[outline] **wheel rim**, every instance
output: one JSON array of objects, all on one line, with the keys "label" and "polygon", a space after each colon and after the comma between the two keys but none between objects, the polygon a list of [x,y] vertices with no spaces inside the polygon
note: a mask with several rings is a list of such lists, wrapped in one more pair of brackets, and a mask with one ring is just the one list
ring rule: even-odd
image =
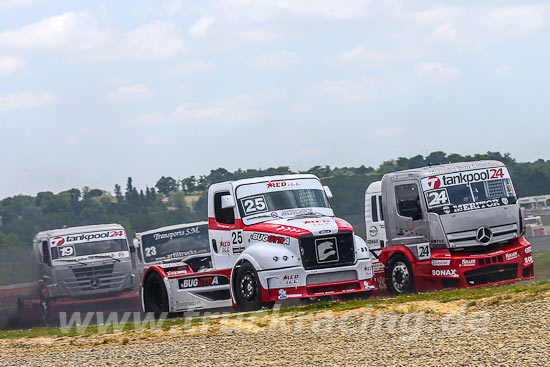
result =
[{"label": "wheel rim", "polygon": [[410,276],[408,268],[402,261],[396,263],[393,269],[392,274],[392,283],[395,290],[400,293],[403,293],[408,287],[410,279]]},{"label": "wheel rim", "polygon": [[243,276],[240,282],[240,285],[241,293],[243,297],[246,301],[251,301],[255,298],[256,292],[256,281],[254,275],[250,272],[246,272]]}]

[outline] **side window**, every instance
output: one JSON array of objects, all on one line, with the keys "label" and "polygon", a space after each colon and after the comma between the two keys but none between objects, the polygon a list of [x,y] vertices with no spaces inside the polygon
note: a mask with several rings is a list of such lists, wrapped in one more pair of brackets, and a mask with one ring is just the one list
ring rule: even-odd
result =
[{"label": "side window", "polygon": [[397,207],[397,211],[400,216],[412,218],[412,220],[418,220],[422,219],[422,211],[420,203],[420,199],[418,191],[418,188],[416,184],[403,184],[395,187],[395,194]]},{"label": "side window", "polygon": [[48,241],[42,241],[42,247],[43,259],[43,263],[49,266],[51,266],[51,261],[50,252],[49,248]]},{"label": "side window", "polygon": [[371,196],[371,203],[372,221],[374,222],[378,222],[378,215],[376,195],[372,195],[374,196]]},{"label": "side window", "polygon": [[382,196],[380,196],[382,195],[378,196],[379,205],[380,213],[380,220],[383,221],[384,221],[383,207],[382,204]]},{"label": "side window", "polygon": [[221,204],[221,200],[222,196],[228,195],[231,193],[227,192],[219,192],[214,195],[214,204],[215,218],[218,223],[224,224],[228,224],[233,225],[235,222],[234,208],[230,208],[222,209]]}]

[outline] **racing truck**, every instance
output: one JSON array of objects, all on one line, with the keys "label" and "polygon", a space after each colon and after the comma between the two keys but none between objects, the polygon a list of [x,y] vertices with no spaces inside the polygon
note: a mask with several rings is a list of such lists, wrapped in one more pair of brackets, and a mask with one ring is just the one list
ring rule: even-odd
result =
[{"label": "racing truck", "polygon": [[[352,226],[344,220],[335,217],[328,199],[332,197],[330,189],[322,184],[316,176],[300,174],[252,178],[214,184],[208,189],[208,238],[202,236],[207,227],[199,224],[157,232],[143,233],[138,241],[144,261],[152,264],[143,269],[142,302],[144,311],[159,314],[198,309],[232,307],[245,311],[268,307],[280,300],[329,296],[349,297],[353,294],[368,293],[374,289],[371,259],[365,241],[355,235]],[[188,244],[179,249],[170,242],[187,237]],[[171,262],[177,258],[182,261]],[[164,246],[173,248],[168,251]]]},{"label": "racing truck", "polygon": [[420,292],[451,288],[475,287],[533,279],[534,274],[530,243],[524,237],[525,225],[509,173],[504,164],[497,161],[479,161],[437,165],[385,174],[382,179],[369,185],[365,195],[366,242],[373,257],[373,267],[376,284],[380,292],[395,295],[416,291]]},{"label": "racing truck", "polygon": [[104,224],[50,230],[38,233],[34,238],[32,248],[33,263],[38,269],[38,282],[0,287],[0,294],[4,308],[16,308],[20,320],[39,322],[43,321],[48,322],[59,320],[59,312],[92,312],[99,311],[114,312],[137,311],[141,309],[137,283],[133,272],[128,242],[124,228],[118,224]]}]

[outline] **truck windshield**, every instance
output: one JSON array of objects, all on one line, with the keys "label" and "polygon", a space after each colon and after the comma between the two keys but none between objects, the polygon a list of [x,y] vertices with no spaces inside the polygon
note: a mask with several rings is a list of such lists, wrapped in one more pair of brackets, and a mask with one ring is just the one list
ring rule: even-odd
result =
[{"label": "truck windshield", "polygon": [[238,186],[237,193],[238,205],[241,216],[247,222],[252,219],[262,219],[258,221],[271,220],[275,218],[281,217],[312,214],[317,213],[330,216],[334,214],[333,213],[322,186],[318,180],[314,179],[304,179],[300,180],[292,180],[268,182]]},{"label": "truck windshield", "polygon": [[501,167],[492,169],[469,171],[429,177],[421,179],[428,210],[440,214],[448,214],[513,204],[517,201],[512,183],[506,168]]},{"label": "truck windshield", "polygon": [[69,244],[71,245],[53,246],[51,249],[52,259],[56,259],[78,257],[92,255],[117,253],[128,251],[127,239],[113,239],[111,240],[107,240]]},{"label": "truck windshield", "polygon": [[208,238],[208,230],[207,225],[200,225],[200,226],[176,229],[147,234],[141,237],[142,250],[143,260],[147,263],[172,259],[177,259],[199,254],[205,254],[210,252]]}]

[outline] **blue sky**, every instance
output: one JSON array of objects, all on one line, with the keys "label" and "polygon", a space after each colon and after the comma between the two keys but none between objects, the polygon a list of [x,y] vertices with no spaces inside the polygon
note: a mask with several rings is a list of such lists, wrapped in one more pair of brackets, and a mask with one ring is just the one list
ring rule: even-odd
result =
[{"label": "blue sky", "polygon": [[20,193],[29,194],[87,186],[109,190],[131,175],[138,187],[152,186],[161,175],[178,178],[203,174],[214,168],[254,168],[287,165],[294,169],[306,169],[314,165],[351,166],[380,164],[384,160],[438,150],[468,154],[489,151],[509,152],[520,161],[548,158],[550,83],[550,2],[534,1],[404,1],[333,0],[119,1],[0,0],[0,171],[2,175],[0,198]]}]

